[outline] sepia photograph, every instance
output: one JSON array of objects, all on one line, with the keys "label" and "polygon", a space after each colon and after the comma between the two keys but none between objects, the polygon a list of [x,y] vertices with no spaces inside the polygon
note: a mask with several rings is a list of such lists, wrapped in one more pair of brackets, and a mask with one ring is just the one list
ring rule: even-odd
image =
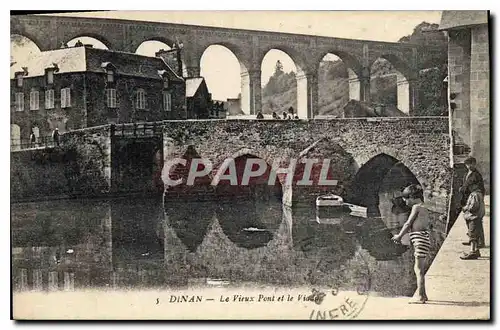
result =
[{"label": "sepia photograph", "polygon": [[93,11],[10,14],[10,204],[11,320],[490,320],[490,199],[491,195],[490,126],[490,11],[483,10],[401,11]]}]

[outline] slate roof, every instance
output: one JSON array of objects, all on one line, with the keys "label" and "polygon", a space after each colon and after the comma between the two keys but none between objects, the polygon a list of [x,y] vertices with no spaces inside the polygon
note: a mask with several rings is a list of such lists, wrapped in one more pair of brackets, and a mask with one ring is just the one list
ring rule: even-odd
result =
[{"label": "slate roof", "polygon": [[488,11],[481,11],[477,10],[475,11],[443,11],[439,28],[439,30],[446,30],[450,29],[470,26],[482,24],[488,24]]},{"label": "slate roof", "polygon": [[163,59],[155,57],[144,56],[132,53],[121,52],[95,48],[85,47],[72,47],[42,52],[29,58],[27,61],[16,63],[11,67],[11,79],[14,78],[15,72],[22,71],[22,67],[28,67],[28,77],[44,76],[46,68],[52,67],[55,62],[59,68],[58,74],[74,72],[95,72],[104,73],[103,63],[108,62],[115,66],[117,75],[123,75],[147,78],[152,79],[161,79],[159,72],[164,70],[171,81],[183,81],[183,78],[179,76],[167,65]]},{"label": "slate roof", "polygon": [[200,86],[204,80],[203,78],[199,77],[195,78],[187,78],[186,81],[186,97],[193,97],[196,93]]}]

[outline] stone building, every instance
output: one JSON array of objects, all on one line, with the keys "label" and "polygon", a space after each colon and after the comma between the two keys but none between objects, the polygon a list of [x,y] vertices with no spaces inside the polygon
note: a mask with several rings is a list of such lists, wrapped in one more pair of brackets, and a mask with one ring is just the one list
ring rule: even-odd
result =
[{"label": "stone building", "polygon": [[144,122],[171,119],[186,119],[185,80],[164,61],[160,58],[93,48],[89,45],[42,52],[23,63],[16,63],[11,66],[11,132],[12,144],[21,141],[28,141],[31,131],[40,138],[49,136],[56,127],[61,132],[112,123]]},{"label": "stone building", "polygon": [[212,103],[211,96],[209,92],[204,78],[200,77],[196,77],[194,78],[186,78],[186,96],[187,112],[188,118],[205,119],[210,118],[210,111]]},{"label": "stone building", "polygon": [[462,144],[466,147],[462,157],[455,157],[456,163],[467,156],[470,148],[470,154],[478,160],[478,168],[483,174],[487,191],[489,191],[490,181],[490,78],[488,16],[488,11],[443,11],[439,28],[448,32],[448,86],[450,109],[450,118],[453,136],[455,146]]}]

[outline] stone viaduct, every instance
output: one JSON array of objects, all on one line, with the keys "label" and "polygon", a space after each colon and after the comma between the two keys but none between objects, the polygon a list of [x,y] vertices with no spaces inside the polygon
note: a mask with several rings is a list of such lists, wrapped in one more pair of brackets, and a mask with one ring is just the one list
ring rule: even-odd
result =
[{"label": "stone viaduct", "polygon": [[11,35],[15,34],[25,36],[34,42],[43,51],[59,48],[73,39],[84,36],[92,37],[101,41],[111,50],[133,52],[145,41],[154,40],[160,41],[172,46],[177,39],[183,43],[183,60],[188,76],[200,76],[200,60],[205,50],[211,45],[222,45],[230,49],[240,62],[242,87],[241,99],[242,109],[246,114],[255,114],[260,111],[262,106],[261,87],[261,64],[266,53],[274,48],[285,52],[291,57],[297,68],[297,113],[300,118],[312,118],[318,102],[318,70],[320,62],[327,53],[336,54],[348,66],[350,99],[369,101],[370,93],[370,67],[379,58],[387,59],[398,71],[398,108],[411,115],[413,110],[418,107],[416,80],[421,69],[429,68],[429,58],[446,56],[446,49],[428,46],[424,47],[411,44],[346,39],[307,35],[234,29],[142,21],[33,15],[11,16]]}]

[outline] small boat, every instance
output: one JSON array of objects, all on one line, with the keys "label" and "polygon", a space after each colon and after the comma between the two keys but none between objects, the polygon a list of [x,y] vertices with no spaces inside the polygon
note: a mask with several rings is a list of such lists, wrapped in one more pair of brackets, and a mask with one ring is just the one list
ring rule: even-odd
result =
[{"label": "small boat", "polygon": [[321,213],[327,213],[331,216],[325,216],[328,218],[337,218],[343,215],[349,215],[357,217],[367,218],[367,208],[365,207],[344,202],[343,198],[340,196],[332,194],[328,194],[317,197],[316,202],[316,206],[318,211],[324,211]]},{"label": "small boat", "polygon": [[352,204],[348,203],[344,203],[344,206],[346,206],[350,209],[350,213],[349,214],[353,216],[367,218],[367,208],[365,207]]},{"label": "small boat", "polygon": [[322,206],[342,206],[344,202],[342,197],[337,195],[331,194],[326,195],[318,196],[316,200],[316,205],[317,207]]},{"label": "small boat", "polygon": [[242,229],[242,231],[249,232],[260,232],[267,231],[267,229],[257,228],[253,227],[250,227]]}]

